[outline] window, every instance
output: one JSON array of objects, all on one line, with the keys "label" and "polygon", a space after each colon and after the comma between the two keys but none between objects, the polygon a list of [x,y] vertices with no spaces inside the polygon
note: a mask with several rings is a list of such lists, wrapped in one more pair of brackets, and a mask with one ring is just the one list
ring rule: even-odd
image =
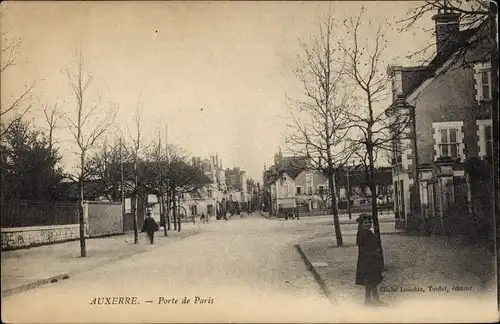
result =
[{"label": "window", "polygon": [[483,62],[474,64],[475,76],[474,74],[475,81],[476,99],[478,103],[482,100],[491,100],[492,95],[491,78],[491,66],[490,62]]},{"label": "window", "polygon": [[[448,121],[444,122],[436,122],[432,123],[434,144],[434,162],[441,158],[449,158],[462,161],[465,160],[464,149],[465,149],[463,129],[464,125],[464,121]],[[477,135],[482,137],[482,132],[478,126]]]},{"label": "window", "polygon": [[289,191],[287,190],[289,189],[288,186],[289,185],[285,185],[283,186],[284,198],[288,198]]},{"label": "window", "polygon": [[488,71],[482,71],[481,74],[481,81],[482,95],[482,99],[485,100],[490,100],[491,98],[491,91],[490,76],[490,72]]},{"label": "window", "polygon": [[493,146],[492,137],[492,127],[491,125],[487,125],[485,126],[484,127],[484,131],[485,147],[486,155],[487,157],[491,157],[493,156],[492,151]]},{"label": "window", "polygon": [[439,151],[440,157],[445,157],[458,158],[458,148],[459,144],[457,138],[457,129],[440,129],[440,136]]},{"label": "window", "polygon": [[339,197],[343,199],[346,198],[346,188],[342,187],[340,188],[339,189]]},{"label": "window", "polygon": [[322,186],[318,186],[318,190],[320,195],[323,195],[324,191],[324,186],[320,185]]},{"label": "window", "polygon": [[299,195],[301,194],[301,187],[297,186],[299,187],[296,187],[296,194]]},{"label": "window", "polygon": [[213,198],[213,193],[212,189],[208,189],[208,196],[209,198]]},{"label": "window", "polygon": [[476,119],[477,133],[477,137],[478,157],[483,158],[488,157],[492,157],[493,141],[492,136],[492,119]]},{"label": "window", "polygon": [[308,195],[312,195],[312,188],[310,185],[308,188]]}]

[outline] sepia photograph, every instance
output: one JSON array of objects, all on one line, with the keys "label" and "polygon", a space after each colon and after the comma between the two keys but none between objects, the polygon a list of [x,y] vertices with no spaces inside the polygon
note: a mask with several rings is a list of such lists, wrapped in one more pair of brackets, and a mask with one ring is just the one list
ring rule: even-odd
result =
[{"label": "sepia photograph", "polygon": [[1,318],[4,323],[484,323],[499,321],[498,254],[499,175],[498,114],[498,10],[496,2],[481,0],[418,0],[414,1],[3,1],[0,5],[1,56],[0,109]]}]

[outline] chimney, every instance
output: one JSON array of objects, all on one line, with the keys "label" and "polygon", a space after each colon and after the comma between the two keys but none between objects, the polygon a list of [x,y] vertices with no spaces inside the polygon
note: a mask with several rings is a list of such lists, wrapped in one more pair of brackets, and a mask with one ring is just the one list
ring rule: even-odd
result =
[{"label": "chimney", "polygon": [[220,164],[219,166],[222,170],[222,159],[220,159]]},{"label": "chimney", "polygon": [[195,166],[196,164],[196,157],[192,157],[192,165]]},{"label": "chimney", "polygon": [[437,56],[442,56],[448,54],[450,50],[452,51],[456,49],[458,44],[460,43],[460,35],[459,22],[460,14],[458,13],[451,12],[451,10],[445,9],[440,9],[437,14],[432,17],[435,22],[436,46]]},{"label": "chimney", "polygon": [[219,160],[218,153],[216,153],[215,160],[216,167],[219,167]]}]

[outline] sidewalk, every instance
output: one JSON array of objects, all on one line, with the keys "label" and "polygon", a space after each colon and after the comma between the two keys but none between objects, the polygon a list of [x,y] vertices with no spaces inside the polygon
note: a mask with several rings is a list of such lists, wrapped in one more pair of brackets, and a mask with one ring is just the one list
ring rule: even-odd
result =
[{"label": "sidewalk", "polygon": [[133,233],[102,238],[86,239],[87,258],[80,258],[80,241],[73,241],[64,243],[41,246],[32,248],[1,252],[1,289],[2,297],[32,289],[55,280],[61,280],[66,279],[77,273],[91,270],[107,264],[121,260],[136,254],[144,252],[156,247],[160,247],[187,237],[201,233],[201,226],[191,224],[182,224],[182,232],[172,230],[168,232],[168,237],[164,236],[163,229],[156,233],[154,246],[150,245],[145,233],[139,233],[139,244],[133,244],[134,238]]},{"label": "sidewalk", "polygon": [[[362,213],[353,213],[350,220],[348,214],[339,214],[339,224],[343,225],[346,224],[357,224],[356,220]],[[321,219],[330,220],[331,224],[333,224],[333,214],[328,214],[326,215],[311,215],[313,216],[305,215],[299,215],[300,219],[308,220],[311,219]],[[390,222],[394,223],[395,217],[393,213],[382,213],[384,214],[379,214],[378,219],[380,223],[386,222]],[[279,217],[275,216],[269,217],[269,212],[259,212],[262,216],[275,221],[284,220],[284,217]]]},{"label": "sidewalk", "polygon": [[[496,283],[494,279],[494,257],[484,248],[477,246],[461,246],[456,240],[447,238],[410,236],[393,229],[394,224],[381,224],[381,233],[385,262],[387,270],[384,274],[384,280],[379,287],[382,300],[392,307],[383,308],[392,321],[419,322],[415,319],[443,315],[448,311],[474,307],[480,312],[481,308],[487,307],[488,315],[492,305],[496,315],[496,292],[491,283]],[[342,231],[344,247],[337,248],[333,233],[324,234],[301,242],[296,246],[325,293],[335,305],[349,309],[362,319],[368,308],[364,307],[364,287],[354,285],[358,251],[356,244],[356,225],[351,225]],[[408,308],[412,313],[413,319],[406,311],[393,313],[399,307]],[[432,309],[427,307],[436,307],[437,303],[445,303],[439,306],[439,312],[425,312]],[[453,291],[456,286],[464,287],[472,291]],[[473,306],[479,299],[487,302]],[[429,286],[437,287],[436,291],[429,291]],[[440,287],[447,287],[445,291],[439,291]],[[462,306],[457,306],[456,302],[460,302]],[[454,316],[462,312],[454,312]],[[354,320],[349,316],[349,321]],[[383,317],[386,321],[389,317]]]}]

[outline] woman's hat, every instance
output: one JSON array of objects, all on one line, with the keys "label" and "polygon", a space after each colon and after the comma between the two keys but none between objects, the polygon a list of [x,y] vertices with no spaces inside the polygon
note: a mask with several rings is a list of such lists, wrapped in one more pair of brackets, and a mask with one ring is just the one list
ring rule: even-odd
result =
[{"label": "woman's hat", "polygon": [[360,215],[356,220],[356,222],[360,223],[364,221],[366,219],[370,219],[370,220],[372,219],[372,215],[368,214],[360,214]]}]

